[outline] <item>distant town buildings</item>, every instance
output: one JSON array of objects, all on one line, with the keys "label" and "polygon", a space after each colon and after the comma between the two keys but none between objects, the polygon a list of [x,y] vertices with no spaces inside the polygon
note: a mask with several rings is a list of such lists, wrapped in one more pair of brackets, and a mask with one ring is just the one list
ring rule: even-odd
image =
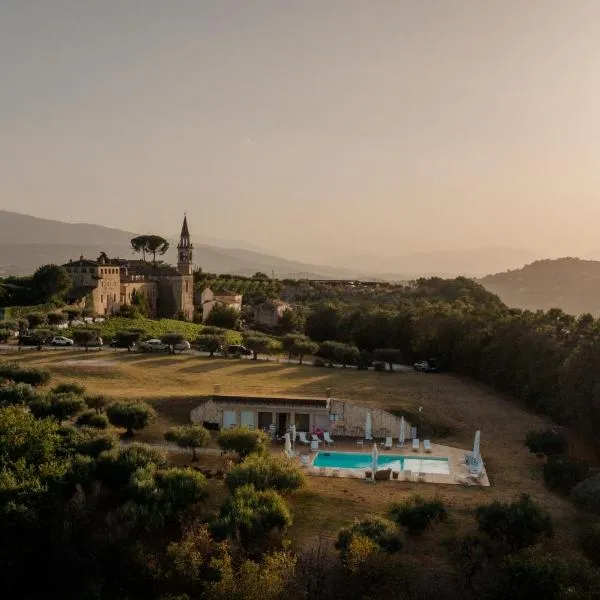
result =
[{"label": "distant town buildings", "polygon": [[202,320],[205,323],[213,308],[218,305],[225,306],[232,308],[241,313],[243,296],[242,295],[228,291],[221,291],[217,293],[213,292],[209,286],[201,292]]},{"label": "distant town buildings", "polygon": [[143,261],[107,257],[103,252],[97,260],[86,259],[82,256],[79,260],[72,260],[64,265],[74,284],[68,295],[68,302],[91,308],[97,315],[103,316],[118,313],[123,306],[130,306],[143,298],[151,316],[174,318],[182,317],[192,321],[194,313],[193,291],[194,287],[193,270],[193,250],[186,216],[184,218],[178,249],[178,262],[177,267],[162,264],[156,265]]},{"label": "distant town buildings", "polygon": [[285,302],[275,299],[270,299],[261,304],[256,307],[254,319],[256,324],[266,327],[274,327],[278,324],[286,310],[290,309],[292,307]]}]

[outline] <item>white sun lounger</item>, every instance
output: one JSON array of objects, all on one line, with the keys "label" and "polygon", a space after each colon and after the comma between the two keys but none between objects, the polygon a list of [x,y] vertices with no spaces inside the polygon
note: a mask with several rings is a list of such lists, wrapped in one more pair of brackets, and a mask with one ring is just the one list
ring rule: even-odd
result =
[{"label": "white sun lounger", "polygon": [[329,432],[327,431],[326,430],[323,434],[324,441],[330,446],[334,443],[334,441],[331,437]]},{"label": "white sun lounger", "polygon": [[418,452],[420,448],[420,442],[419,438],[414,438],[412,441],[412,448],[413,452]]},{"label": "white sun lounger", "polygon": [[432,449],[431,443],[429,439],[425,439],[423,443],[425,452],[430,453],[431,453]]},{"label": "white sun lounger", "polygon": [[392,441],[392,437],[387,437],[385,438],[384,449],[388,450],[392,448],[393,444]]},{"label": "white sun lounger", "polygon": [[306,432],[298,432],[298,437],[300,442],[306,445],[310,445],[310,441],[308,440],[306,436]]},{"label": "white sun lounger", "polygon": [[320,438],[315,434],[312,434],[311,437],[312,442],[316,442],[318,444],[322,443],[321,442]]}]

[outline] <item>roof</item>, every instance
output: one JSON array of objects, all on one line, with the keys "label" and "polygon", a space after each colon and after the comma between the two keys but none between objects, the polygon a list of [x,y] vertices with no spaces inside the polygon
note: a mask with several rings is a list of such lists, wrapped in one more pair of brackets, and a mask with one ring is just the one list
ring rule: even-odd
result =
[{"label": "roof", "polygon": [[242,294],[228,290],[221,290],[223,291],[213,292],[215,297],[215,298],[222,297],[230,297],[241,296]]},{"label": "roof", "polygon": [[184,219],[182,228],[181,233],[181,237],[185,237],[189,238],[190,237],[189,228],[188,230],[187,216],[184,216]]},{"label": "roof", "polygon": [[63,266],[65,267],[76,266],[82,267],[80,266],[91,266],[95,267],[98,266],[98,262],[94,260],[91,260],[80,257],[80,259],[76,260],[72,260],[67,263],[66,262]]},{"label": "roof", "polygon": [[212,395],[205,400],[211,399],[217,404],[238,404],[255,405],[292,406],[297,407],[301,406],[306,407],[327,409],[329,405],[328,399],[322,398],[296,397],[271,397],[255,396],[233,395]]}]

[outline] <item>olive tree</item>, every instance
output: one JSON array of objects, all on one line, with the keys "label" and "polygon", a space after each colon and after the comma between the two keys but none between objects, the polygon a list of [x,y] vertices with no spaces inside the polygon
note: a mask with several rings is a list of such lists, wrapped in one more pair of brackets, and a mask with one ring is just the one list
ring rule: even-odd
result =
[{"label": "olive tree", "polygon": [[197,461],[196,449],[207,446],[211,440],[211,436],[209,431],[200,425],[193,424],[184,426],[176,427],[169,429],[164,435],[165,439],[170,442],[175,442],[179,447],[189,449],[192,455],[192,461]]},{"label": "olive tree", "polygon": [[282,456],[269,456],[249,455],[242,463],[230,470],[226,477],[225,483],[231,492],[244,485],[251,484],[258,490],[274,489],[280,492],[293,491],[303,486],[305,481],[304,475],[295,463]]},{"label": "olive tree", "polygon": [[236,452],[241,460],[253,453],[262,455],[266,453],[270,444],[270,440],[265,432],[258,430],[252,430],[245,427],[239,427],[235,428],[222,430],[218,435],[217,441],[222,450]]},{"label": "olive tree", "polygon": [[122,402],[116,402],[106,407],[106,413],[111,424],[117,427],[126,429],[126,437],[133,437],[134,431],[143,429],[155,420],[155,412],[151,407],[144,403]]}]

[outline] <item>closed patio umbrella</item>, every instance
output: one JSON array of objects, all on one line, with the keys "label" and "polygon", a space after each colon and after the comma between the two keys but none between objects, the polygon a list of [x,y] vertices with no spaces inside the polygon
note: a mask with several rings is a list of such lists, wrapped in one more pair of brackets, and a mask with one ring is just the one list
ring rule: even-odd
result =
[{"label": "closed patio umbrella", "polygon": [[291,435],[292,445],[295,450],[296,432],[296,426],[294,423],[291,427]]},{"label": "closed patio umbrella", "polygon": [[290,434],[289,433],[285,433],[284,438],[284,446],[286,454],[288,454],[292,452],[292,447]]},{"label": "closed patio umbrella", "polygon": [[480,454],[480,431],[478,430],[475,435],[473,449],[473,456],[477,458]]},{"label": "closed patio umbrella", "polygon": [[378,451],[377,444],[375,443],[373,444],[372,457],[372,477],[374,481],[375,479],[375,475],[377,471],[378,461],[378,456],[379,452]]},{"label": "closed patio umbrella", "polygon": [[368,411],[366,417],[365,430],[364,434],[364,438],[367,440],[371,440],[373,439],[372,430],[372,420],[370,411]]},{"label": "closed patio umbrella", "polygon": [[399,444],[400,446],[404,446],[405,440],[405,420],[403,416],[402,415],[400,423]]}]

